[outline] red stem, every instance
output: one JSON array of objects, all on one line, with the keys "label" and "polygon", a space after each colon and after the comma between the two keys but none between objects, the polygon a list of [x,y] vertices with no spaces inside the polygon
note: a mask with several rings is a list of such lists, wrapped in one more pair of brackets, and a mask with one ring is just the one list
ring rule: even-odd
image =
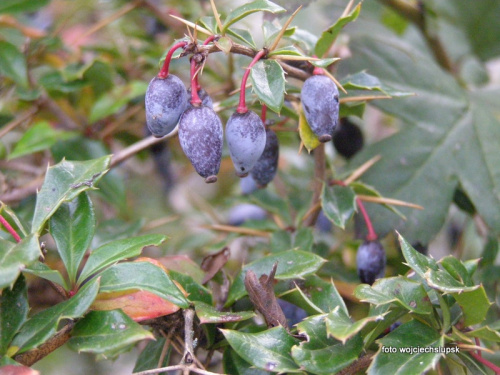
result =
[{"label": "red stem", "polygon": [[211,42],[215,39],[215,35],[213,35],[209,36],[204,42],[203,45],[206,45]]},{"label": "red stem", "polygon": [[15,241],[19,243],[21,241],[21,237],[18,234],[14,229],[1,214],[0,216],[0,222],[14,238],[15,240]]},{"label": "red stem", "polygon": [[267,115],[267,107],[264,103],[262,106],[261,117],[262,122],[265,124]]},{"label": "red stem", "polygon": [[487,360],[481,356],[473,352],[469,352],[469,354],[479,362],[483,364],[494,371],[495,371],[496,374],[500,374],[500,367],[499,367]]},{"label": "red stem", "polygon": [[371,220],[366,210],[365,209],[363,202],[357,196],[356,198],[356,202],[363,216],[364,220],[365,221],[368,233],[366,237],[367,242],[368,241],[374,241],[378,239],[378,237],[376,233],[373,228]]},{"label": "red stem", "polygon": [[200,106],[202,102],[198,94],[198,86],[196,68],[197,68],[197,64],[194,58],[192,58],[191,61],[191,67],[190,71],[191,75],[191,104],[195,106]]},{"label": "red stem", "polygon": [[[324,73],[324,69],[319,67],[314,67],[313,72],[312,74],[315,75],[323,75]],[[312,56],[315,58],[317,58],[317,56],[315,55]]]},{"label": "red stem", "polygon": [[324,73],[323,68],[317,67],[315,67],[312,74],[315,75],[324,75]]},{"label": "red stem", "polygon": [[254,57],[252,61],[247,68],[243,76],[241,84],[240,97],[239,105],[238,106],[236,111],[239,113],[243,114],[249,111],[246,105],[245,97],[246,83],[251,69],[255,64],[256,62],[262,58],[265,54],[265,50],[260,50]]},{"label": "red stem", "polygon": [[185,47],[188,43],[189,42],[184,41],[183,42],[179,42],[174,45],[168,52],[163,65],[160,71],[157,76],[157,77],[161,79],[165,79],[168,76],[169,72],[169,67],[172,56],[175,51],[179,48]]}]

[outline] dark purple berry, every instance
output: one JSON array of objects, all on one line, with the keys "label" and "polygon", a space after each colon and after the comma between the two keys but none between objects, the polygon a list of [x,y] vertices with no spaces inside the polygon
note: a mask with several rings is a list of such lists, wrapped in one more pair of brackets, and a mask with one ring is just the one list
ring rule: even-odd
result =
[{"label": "dark purple berry", "polygon": [[200,106],[188,108],[182,115],[179,122],[179,141],[184,152],[199,175],[205,178],[205,182],[210,183],[217,181],[217,174],[219,170],[222,156],[223,138],[223,133],[222,124],[217,114],[209,107]]},{"label": "dark purple berry", "polygon": [[372,285],[376,279],[383,277],[385,273],[386,259],[385,249],[379,241],[375,240],[376,241],[366,241],[358,248],[356,262],[357,260],[357,268],[359,277],[362,283],[364,283]]},{"label": "dark purple berry", "polygon": [[228,217],[228,224],[234,226],[238,226],[242,224],[248,220],[265,220],[267,217],[267,212],[262,208],[256,205],[252,204],[245,203],[234,206],[229,212]]},{"label": "dark purple berry", "polygon": [[360,128],[356,124],[352,122],[347,118],[341,118],[339,125],[333,135],[333,143],[335,148],[339,154],[348,159],[353,156],[362,149],[364,142],[363,135]]},{"label": "dark purple berry", "polygon": [[[202,106],[206,106],[212,108],[213,108],[213,104],[212,100],[208,94],[204,89],[200,89],[199,91],[198,89],[198,95],[202,102]],[[192,106],[191,101],[191,88],[187,88],[188,98],[188,102],[187,106],[188,108]]]},{"label": "dark purple berry", "polygon": [[170,74],[164,79],[156,77],[152,79],[148,86],[145,98],[146,120],[148,128],[155,137],[161,137],[169,133],[174,129],[178,122],[180,117],[187,107],[187,102],[188,98],[186,89],[182,81],[174,75]]},{"label": "dark purple berry", "polygon": [[264,125],[260,117],[252,111],[244,113],[235,112],[229,119],[226,128],[225,133],[230,155],[236,170],[236,174],[240,177],[246,176],[252,169],[257,161],[263,153],[266,143],[266,133]]},{"label": "dark purple berry", "polygon": [[316,222],[315,227],[319,232],[324,233],[330,233],[332,229],[333,226],[331,221],[326,217],[323,211],[324,210],[320,210]]},{"label": "dark purple berry", "polygon": [[283,312],[290,327],[301,322],[307,317],[307,312],[303,309],[287,301],[280,299],[276,299]]},{"label": "dark purple berry", "polygon": [[318,137],[321,142],[329,142],[332,138],[333,132],[337,125],[339,116],[339,95],[337,87],[333,81],[325,75],[313,75],[305,81],[301,91],[301,99],[306,119],[311,129]]},{"label": "dark purple berry", "polygon": [[277,171],[279,155],[279,146],[278,139],[275,132],[270,129],[266,129],[266,142],[264,150],[261,156],[253,168],[250,173],[253,178],[259,187],[262,188],[272,181]]}]

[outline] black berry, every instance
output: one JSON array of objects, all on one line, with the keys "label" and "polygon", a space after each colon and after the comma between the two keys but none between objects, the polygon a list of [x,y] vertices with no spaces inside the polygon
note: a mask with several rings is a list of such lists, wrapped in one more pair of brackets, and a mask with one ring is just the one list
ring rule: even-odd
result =
[{"label": "black berry", "polygon": [[375,280],[384,276],[386,263],[386,257],[385,250],[379,241],[375,240],[376,241],[366,241],[358,248],[356,262],[357,260],[357,267],[358,275],[362,283],[364,283],[372,285],[375,281]]},{"label": "black berry", "polygon": [[272,181],[277,171],[279,155],[279,143],[275,132],[270,129],[266,129],[266,142],[264,150],[261,156],[256,163],[250,173],[257,184],[260,188],[267,186],[268,183]]},{"label": "black berry", "polygon": [[348,159],[354,156],[358,152],[362,149],[364,142],[364,138],[360,128],[356,124],[352,122],[347,118],[342,118],[337,129],[336,130],[333,135],[333,143],[335,148],[339,154]]}]

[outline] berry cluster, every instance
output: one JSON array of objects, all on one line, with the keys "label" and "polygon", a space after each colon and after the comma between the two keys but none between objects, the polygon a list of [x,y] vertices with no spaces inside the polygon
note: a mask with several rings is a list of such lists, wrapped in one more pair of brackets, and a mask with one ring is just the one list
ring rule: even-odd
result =
[{"label": "berry cluster", "polygon": [[[198,83],[198,75],[207,55],[194,53],[191,59],[191,87],[187,89],[179,78],[167,71],[174,51],[182,47],[187,51],[196,51],[196,45],[183,41],[175,44],[169,51],[163,66],[158,75],[151,80],[146,93],[145,101],[147,125],[150,132],[157,137],[162,137],[170,133],[178,126],[179,141],[184,152],[197,172],[208,184],[217,181],[217,174],[220,167],[223,143],[223,133],[221,120],[213,109],[212,100]],[[265,126],[265,104],[262,117],[247,108],[245,100],[245,87],[251,69],[258,60],[265,57],[266,49],[257,52],[242,78],[239,105],[228,121],[224,132],[230,155],[238,177],[244,177],[250,174],[258,187],[265,187],[274,177],[277,171],[279,152],[278,139],[274,131]],[[305,81],[301,95],[304,111],[311,128],[321,142],[330,141],[339,120],[339,94],[335,83],[323,73],[322,69],[317,68],[312,76]],[[204,44],[215,41],[213,36],[207,39]]]}]

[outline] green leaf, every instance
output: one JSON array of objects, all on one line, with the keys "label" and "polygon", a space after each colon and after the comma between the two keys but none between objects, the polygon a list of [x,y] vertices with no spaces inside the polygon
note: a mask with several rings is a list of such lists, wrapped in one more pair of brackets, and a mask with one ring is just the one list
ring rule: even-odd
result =
[{"label": "green leaf", "polygon": [[254,317],[255,315],[254,311],[223,312],[216,309],[212,306],[201,302],[196,302],[195,305],[196,314],[200,320],[200,324],[215,323],[224,323],[235,322],[249,319]]},{"label": "green leaf", "polygon": [[98,97],[107,91],[112,89],[113,85],[113,70],[108,62],[98,60],[94,60],[92,64],[85,69],[83,73],[81,78],[83,78],[86,83],[90,84],[96,97]]},{"label": "green leaf", "polygon": [[84,318],[77,322],[72,331],[72,336],[68,343],[71,348],[79,353],[84,352],[103,354],[107,356],[113,356],[120,352],[125,348],[134,343],[146,339],[154,339],[153,334],[134,321],[120,310],[112,310],[110,311],[90,311]]},{"label": "green leaf", "polygon": [[247,30],[243,29],[231,28],[226,29],[226,33],[234,38],[239,42],[247,45],[254,49],[257,49],[255,42],[254,42],[252,34]]},{"label": "green leaf", "polygon": [[254,366],[261,369],[274,372],[300,372],[299,368],[290,355],[291,348],[295,345],[297,345],[299,341],[290,335],[285,328],[278,326],[262,332],[256,333],[245,333],[231,330],[221,329],[226,339],[239,356]]},{"label": "green leaf", "polygon": [[123,86],[116,86],[112,91],[101,96],[94,104],[91,110],[89,117],[89,122],[95,122],[104,118],[117,112],[130,101],[145,94],[148,86],[148,83],[140,81],[132,81]]},{"label": "green leaf", "polygon": [[341,80],[342,86],[347,90],[360,90],[377,91],[389,96],[396,97],[402,97],[414,95],[414,94],[410,92],[406,92],[395,89],[381,82],[380,79],[363,71],[357,73],[353,75],[350,75]]},{"label": "green leaf", "polygon": [[315,60],[311,60],[310,62],[313,66],[323,68],[325,68],[334,63],[340,60],[340,58],[324,58],[326,59]]},{"label": "green leaf", "polygon": [[465,50],[475,54],[482,60],[485,61],[500,55],[500,27],[496,21],[498,15],[500,11],[500,4],[494,0],[485,0],[473,3],[467,2],[457,2],[452,0],[438,1],[433,0],[429,2],[430,9],[441,22],[439,29],[440,29],[439,38],[443,40],[443,45],[457,44],[457,34],[458,32],[461,44],[459,48],[461,54]]},{"label": "green leaf", "polygon": [[47,309],[31,317],[21,328],[19,332],[15,337],[11,345],[19,349],[18,354],[37,347],[41,344],[45,342],[56,333],[60,321],[64,319],[75,319],[83,316],[94,300],[97,295],[99,287],[99,283],[98,279],[94,279],[83,286],[72,298]]},{"label": "green leaf", "polygon": [[269,53],[268,56],[280,55],[281,56],[304,56],[295,46],[291,45],[289,46],[285,46],[274,50]]},{"label": "green leaf", "polygon": [[72,132],[54,129],[48,122],[44,121],[35,124],[27,130],[15,146],[13,150],[9,155],[9,159],[13,159],[18,157],[47,149],[51,147],[60,140],[65,140],[73,137],[77,135],[77,132]]},{"label": "green leaf", "polygon": [[296,305],[301,307],[310,314],[313,315],[320,313],[327,313],[335,309],[339,309],[347,315],[348,311],[344,301],[337,290],[332,280],[328,282],[315,275],[309,275],[302,281],[298,283],[297,287],[282,294],[279,297]]},{"label": "green leaf", "polygon": [[[368,371],[368,375],[385,374],[391,374],[420,375],[425,373],[436,365],[442,354],[438,353],[410,353],[402,352],[398,349],[407,350],[418,347],[423,348],[438,348],[444,346],[444,340],[438,331],[416,320],[412,320],[403,324],[383,338],[379,340],[381,348],[374,357]],[[395,348],[397,352],[385,352],[383,348]]]},{"label": "green leaf", "polygon": [[15,244],[6,240],[0,239],[0,290],[6,287],[12,286],[18,277],[22,269],[36,261],[42,255],[41,253],[37,234],[32,234],[22,239],[20,243]]},{"label": "green leaf", "polygon": [[360,102],[358,103],[344,103],[340,106],[339,115],[340,118],[351,116],[356,116],[360,118],[363,118],[364,112],[366,107],[366,103],[364,102]]},{"label": "green leaf", "polygon": [[481,285],[475,290],[456,293],[452,293],[452,295],[460,306],[463,312],[465,318],[464,323],[466,327],[483,322],[489,309],[492,304],[487,297],[484,287]]},{"label": "green leaf", "polygon": [[72,284],[76,281],[77,272],[82,259],[92,240],[96,225],[94,212],[91,200],[84,191],[76,198],[70,202],[62,204],[50,220],[50,232],[56,243],[58,252],[65,266],[68,273],[69,279]]},{"label": "green leaf", "polygon": [[364,284],[359,285],[355,290],[354,295],[363,302],[367,302],[379,305],[392,302],[396,302],[401,306],[412,312],[420,314],[430,314],[433,310],[429,297],[421,283],[409,279],[402,276],[379,279],[371,286]]},{"label": "green leaf", "polygon": [[122,219],[114,218],[99,223],[99,225],[96,229],[91,245],[92,248],[97,248],[111,241],[128,238],[135,236],[137,236],[144,225],[144,219],[142,218],[130,222]]},{"label": "green leaf", "polygon": [[361,3],[359,3],[349,14],[345,16],[340,18],[332,25],[328,29],[324,31],[319,39],[316,44],[315,49],[315,53],[318,57],[322,57],[330,48],[335,41],[338,35],[344,26],[350,22],[355,21],[359,14],[361,9]]},{"label": "green leaf", "polygon": [[63,202],[71,201],[83,191],[91,189],[107,170],[111,156],[105,156],[100,158],[81,162],[76,161],[70,162],[64,160],[54,166],[48,168],[44,182],[38,194],[32,224],[32,233],[39,232],[45,223],[55,212]]},{"label": "green leaf", "polygon": [[[27,67],[25,56],[19,51],[15,45],[5,41],[0,41],[0,73],[5,76],[13,80],[17,84],[24,88],[28,88]],[[5,5],[0,5],[0,13],[2,12],[2,8]]]},{"label": "green leaf", "polygon": [[255,1],[245,4],[241,6],[230,12],[224,21],[222,33],[223,35],[229,26],[253,13],[260,11],[275,13],[285,12],[286,10],[280,6],[270,1],[266,0],[255,0]]},{"label": "green leaf", "polygon": [[356,196],[354,192],[350,187],[336,185],[330,186],[324,183],[321,196],[321,201],[323,212],[327,218],[340,228],[345,229],[345,224],[350,220],[356,209]]},{"label": "green leaf", "polygon": [[294,248],[304,251],[311,251],[312,247],[314,243],[314,237],[312,228],[306,227],[302,227],[295,233],[294,240]]},{"label": "green leaf", "polygon": [[309,153],[321,144],[321,143],[310,127],[305,116],[304,111],[301,110],[299,113],[299,135],[301,140]]},{"label": "green leaf", "polygon": [[443,270],[434,271],[430,270],[426,273],[425,278],[429,286],[433,288],[437,289],[442,292],[448,293],[455,292],[461,292],[467,290],[471,291],[478,287],[466,287],[455,279],[447,272]]},{"label": "green leaf", "polygon": [[484,326],[477,329],[471,331],[467,331],[463,333],[469,337],[476,337],[485,340],[491,341],[496,343],[500,342],[500,333],[498,330],[494,330],[487,326]]},{"label": "green leaf", "polygon": [[259,189],[252,193],[249,197],[252,203],[254,203],[260,206],[266,210],[278,215],[285,220],[291,221],[289,210],[285,197],[280,196],[265,189]]},{"label": "green leaf", "polygon": [[[52,149],[52,153],[55,160],[60,161],[64,159],[66,160],[85,161],[89,159],[96,159],[107,155],[111,152],[102,141],[92,140],[86,137],[81,136],[64,142],[58,142]],[[119,174],[117,170],[110,170],[101,179],[99,183],[99,188],[96,192],[105,197],[106,200],[114,205],[119,209],[124,212],[127,205],[125,191],[125,183],[123,177]]]},{"label": "green leaf", "polygon": [[101,285],[100,292],[105,293],[132,290],[145,290],[153,293],[165,299],[182,308],[189,308],[189,303],[184,295],[173,282],[165,271],[159,267],[151,263],[144,261],[139,262],[131,262],[121,263],[111,266],[101,274]]},{"label": "green leaf", "polygon": [[41,8],[50,3],[50,0],[39,0],[35,1],[29,0],[3,0],[0,4],[0,13],[6,13],[29,12],[33,12],[40,8]]},{"label": "green leaf", "polygon": [[159,234],[152,234],[108,242],[92,251],[79,277],[80,283],[90,276],[119,261],[140,255],[144,247],[149,246],[158,246],[165,241],[167,237]]},{"label": "green leaf", "polygon": [[326,316],[325,320],[327,333],[331,336],[345,344],[346,341],[355,335],[370,322],[375,322],[384,319],[384,314],[373,316],[369,316],[358,320],[354,322],[352,322],[348,315],[342,310],[337,307]]},{"label": "green leaf", "polygon": [[26,279],[22,276],[17,279],[17,280],[12,289],[5,289],[0,296],[0,356],[2,356],[6,353],[11,341],[19,329],[26,320],[28,315],[29,308],[28,301]]},{"label": "green leaf", "polygon": [[66,281],[58,270],[54,270],[45,264],[40,262],[36,262],[22,271],[29,274],[45,279],[62,286],[66,291],[71,290]]},{"label": "green leaf", "polygon": [[259,277],[263,274],[268,274],[275,262],[278,262],[275,278],[279,280],[299,278],[313,273],[321,267],[325,260],[313,253],[296,250],[290,250],[284,252],[271,254],[244,266],[235,279],[229,291],[226,306],[229,306],[246,294],[244,283],[244,278],[247,270],[251,270]]},{"label": "green leaf", "polygon": [[353,160],[352,168],[376,155],[381,155],[381,159],[363,175],[363,181],[376,187],[382,195],[422,205],[425,210],[416,210],[404,207],[400,210],[408,219],[405,223],[373,204],[368,209],[370,216],[376,218],[374,225],[378,234],[383,235],[397,228],[410,242],[428,243],[442,227],[457,186],[460,185],[490,229],[498,235],[500,226],[500,154],[496,151],[500,137],[500,123],[488,105],[477,99],[449,74],[444,71],[422,48],[415,48],[414,44],[393,38],[380,38],[374,35],[352,37],[350,45],[352,53],[349,69],[356,72],[370,66],[370,72],[386,84],[403,92],[415,92],[417,96],[403,100],[397,99],[371,102],[377,107],[401,120],[401,130],[395,134],[362,150]]},{"label": "green leaf", "polygon": [[277,113],[280,113],[284,101],[285,87],[285,80],[283,68],[281,66],[276,60],[259,60],[252,68],[250,72],[250,79],[252,84],[252,88],[262,102],[266,104],[268,108]]},{"label": "green leaf", "polygon": [[201,284],[201,278],[199,282],[191,276],[185,273],[186,271],[179,272],[169,269],[168,272],[169,275],[172,280],[178,282],[188,294],[187,298],[192,302],[199,301],[211,305],[213,301],[212,302],[212,298],[211,291],[202,285]]},{"label": "green leaf", "polygon": [[233,43],[231,39],[227,37],[223,36],[224,37],[221,37],[217,40],[214,41],[214,44],[216,44],[218,48],[226,54],[229,54],[231,50]]},{"label": "green leaf", "polygon": [[270,243],[270,248],[271,252],[275,252],[276,253],[288,250],[293,248],[292,243],[292,237],[290,232],[286,230],[279,230],[273,232],[271,236]]},{"label": "green leaf", "polygon": [[242,358],[229,346],[224,350],[223,357],[223,365],[224,373],[234,375],[268,375],[270,372],[262,370],[256,368]]},{"label": "green leaf", "polygon": [[[149,341],[139,355],[135,364],[133,372],[138,372],[153,369],[160,367],[164,367],[168,366],[169,361],[170,357],[171,348],[167,349],[167,354],[163,356],[163,352],[166,341],[166,337],[160,337],[155,340]],[[164,359],[160,362],[159,362],[162,357]]]},{"label": "green leaf", "polygon": [[428,270],[432,270],[437,271],[439,268],[437,264],[433,259],[421,254],[412,247],[405,238],[398,233],[398,237],[401,249],[407,265],[415,271],[421,278],[425,279],[425,274]]},{"label": "green leaf", "polygon": [[325,322],[326,314],[309,317],[297,325],[299,333],[307,337],[307,341],[303,342],[299,345],[292,348],[292,355],[294,360],[298,364],[305,370],[314,374],[325,375],[334,374],[346,367],[358,358],[363,348],[363,342],[359,334],[355,336],[344,345],[340,342],[331,338],[327,337]]}]

